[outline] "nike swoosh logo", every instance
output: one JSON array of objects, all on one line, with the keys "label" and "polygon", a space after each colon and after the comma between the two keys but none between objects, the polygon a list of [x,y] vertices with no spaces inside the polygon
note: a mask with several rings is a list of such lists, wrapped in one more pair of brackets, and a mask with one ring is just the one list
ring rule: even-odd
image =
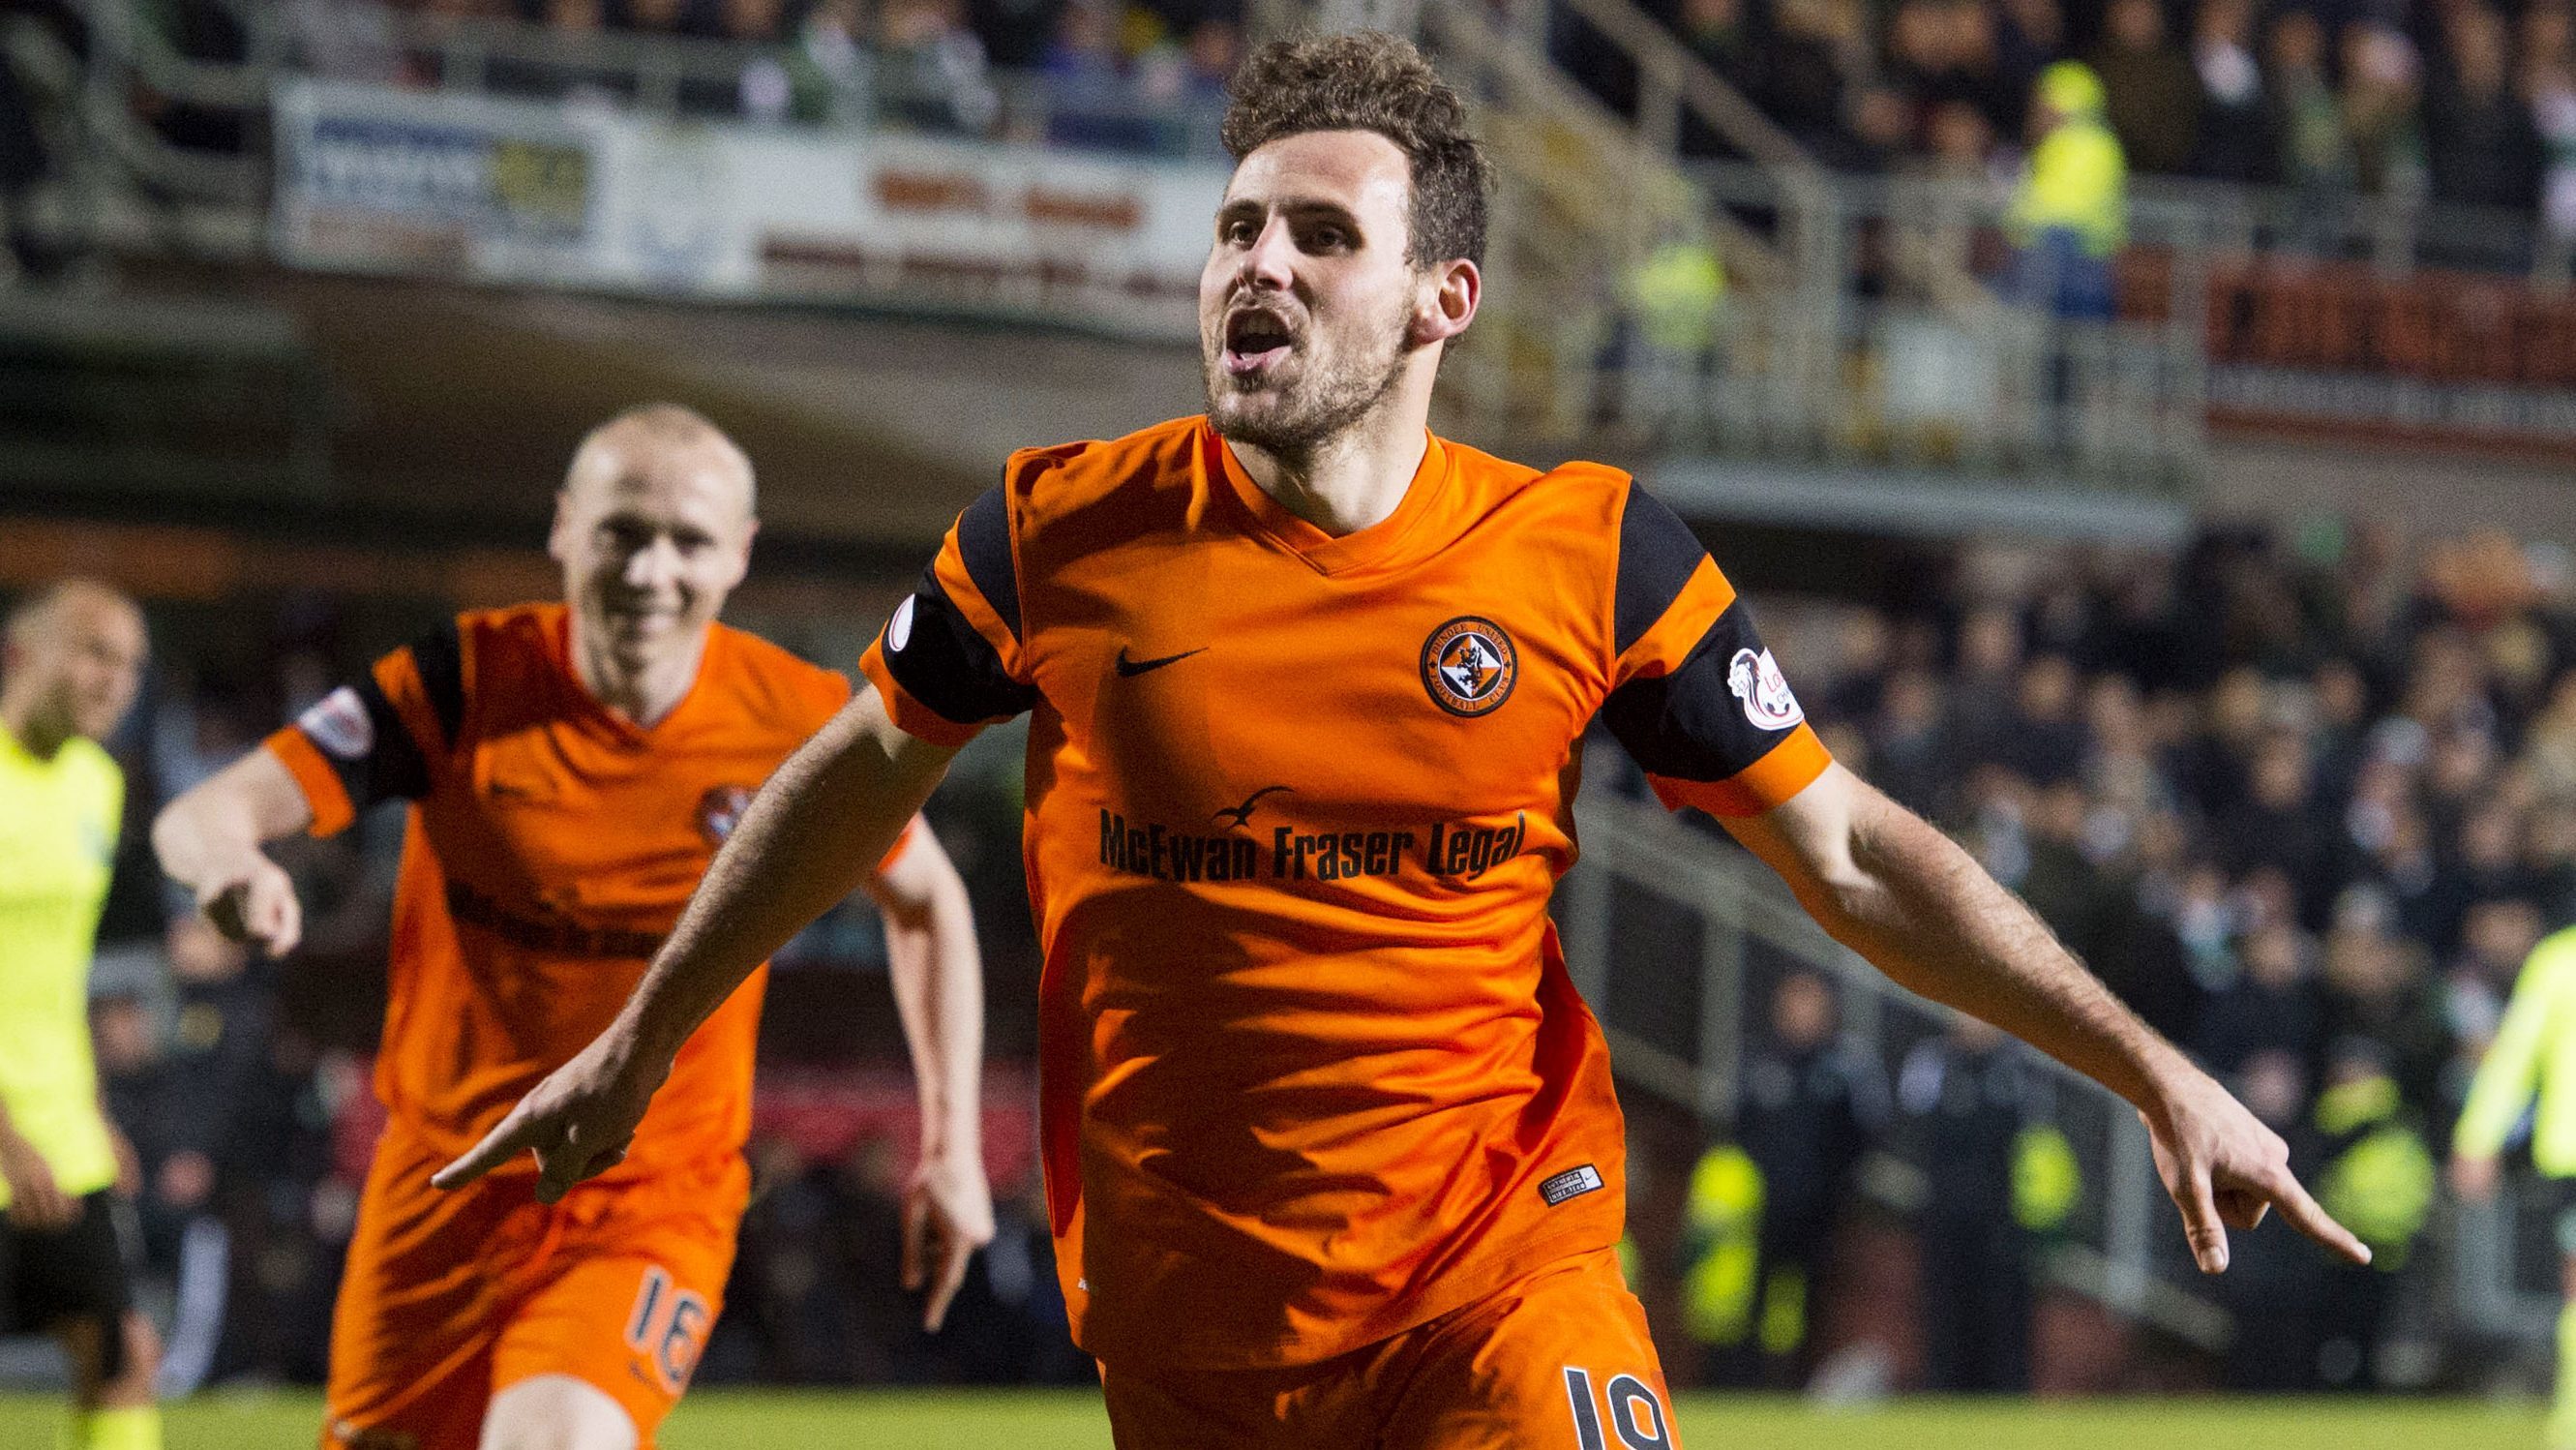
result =
[{"label": "nike swoosh logo", "polygon": [[1115,662],[1117,673],[1122,677],[1132,677],[1152,671],[1204,652],[1209,647],[1203,647],[1167,656],[1143,660],[1130,659],[1126,646],[1122,646]]}]

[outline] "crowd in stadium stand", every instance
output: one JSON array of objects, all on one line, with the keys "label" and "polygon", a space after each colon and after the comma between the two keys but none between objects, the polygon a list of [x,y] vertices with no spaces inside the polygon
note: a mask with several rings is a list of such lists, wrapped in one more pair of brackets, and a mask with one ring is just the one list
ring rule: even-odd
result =
[{"label": "crowd in stadium stand", "polygon": [[[2560,0],[2534,0],[2514,15],[2479,0],[2427,6],[2387,3],[2258,6],[2250,0],[2116,0],[2068,6],[2057,0],[1904,0],[1885,8],[1830,0],[1674,0],[1671,26],[1689,47],[1824,160],[1869,171],[1926,159],[1979,163],[2021,140],[2033,80],[2048,63],[2072,58],[2095,69],[2108,92],[2108,118],[2136,172],[2288,186],[2323,199],[2358,193],[2528,208],[2546,194],[2553,217],[2576,222],[2576,70],[2571,72],[2570,9]],[[1578,53],[1573,60],[1617,103],[1627,99],[1615,62]],[[1721,147],[1704,131],[1687,139],[1704,151]]]},{"label": "crowd in stadium stand", "polygon": [[[2383,531],[2316,527],[2293,541],[2259,530],[2212,530],[2179,554],[2058,550],[2017,569],[1962,568],[1946,608],[1841,611],[1839,648],[1799,657],[1802,699],[1839,757],[1952,832],[2146,1018],[2197,1056],[2290,1140],[2302,1170],[2380,1253],[2377,1269],[2347,1272],[2278,1242],[2250,1238],[2219,1292],[2261,1331],[2241,1335],[2224,1374],[2245,1389],[2368,1384],[2371,1343],[2434,1200],[2434,1165],[2523,959],[2543,934],[2576,920],[2576,586],[2564,551],[2482,535],[2409,550]],[[1766,1052],[1812,1063],[1825,1040],[1773,1026]],[[2000,1201],[1990,1217],[2046,1218]],[[1837,1097],[1817,1121],[1841,1121]]]},{"label": "crowd in stadium stand", "polygon": [[[2283,187],[2311,214],[2366,196],[2538,210],[2558,235],[2576,235],[2576,43],[2568,0],[2325,3],[2264,5],[2242,0],[1647,0],[1684,44],[1822,162],[1845,170],[2007,175],[2030,143],[2033,83],[2052,62],[2080,61],[2101,78],[2107,122],[2136,174]],[[301,63],[324,73],[434,83],[438,64],[391,42],[386,20],[395,11],[545,25],[561,33],[693,37],[769,46],[734,82],[682,96],[691,110],[815,121],[855,118],[971,134],[1013,134],[1006,80],[1033,77],[1049,96],[1044,138],[1061,144],[1158,153],[1208,151],[1226,78],[1243,50],[1241,5],[1230,0],[380,0],[303,0],[286,8]],[[1616,109],[1634,107],[1635,62],[1567,11],[1550,10],[1554,57]],[[153,11],[182,54],[221,60],[246,54],[240,17],[214,0],[176,0]],[[1686,154],[1725,157],[1730,142],[1692,116],[1682,126]],[[563,94],[570,72],[549,61],[531,92]],[[80,27],[72,11],[41,0],[68,31]],[[515,87],[503,63],[487,79],[504,92]],[[162,124],[216,124],[181,112]]]},{"label": "crowd in stadium stand", "polygon": [[[1647,5],[1701,58],[1828,165],[1874,171],[1927,160],[1982,165],[2024,144],[2033,80],[2052,61],[2081,60],[2102,77],[2109,121],[2138,173],[2283,185],[2323,201],[2351,195],[2429,196],[2442,201],[2546,210],[2566,229],[2576,229],[2576,57],[2567,0],[2530,0],[2514,13],[2480,0],[2265,6],[2250,0],[1926,0],[1651,0]],[[425,0],[428,9],[540,19],[562,30],[689,34],[785,44],[817,63],[869,48],[971,90],[991,67],[1038,70],[1052,81],[1152,103],[1219,93],[1240,47],[1239,7],[1221,0],[872,0]],[[1617,107],[1634,103],[1634,68],[1595,34],[1557,16],[1558,57]],[[1695,122],[1685,128],[1686,150],[1722,155],[1725,141]]]}]

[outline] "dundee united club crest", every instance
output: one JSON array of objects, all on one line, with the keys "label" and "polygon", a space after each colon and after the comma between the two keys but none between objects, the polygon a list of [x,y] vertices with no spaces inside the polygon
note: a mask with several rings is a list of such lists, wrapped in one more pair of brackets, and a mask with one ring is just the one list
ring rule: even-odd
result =
[{"label": "dundee united club crest", "polygon": [[698,828],[711,846],[721,847],[731,834],[753,798],[754,790],[738,784],[712,787],[701,797],[696,816]]},{"label": "dundee united club crest", "polygon": [[1500,707],[1511,694],[1517,679],[1517,651],[1509,635],[1492,621],[1476,616],[1460,616],[1436,628],[1426,640],[1421,654],[1421,674],[1430,698],[1446,712],[1463,717],[1480,717]]}]

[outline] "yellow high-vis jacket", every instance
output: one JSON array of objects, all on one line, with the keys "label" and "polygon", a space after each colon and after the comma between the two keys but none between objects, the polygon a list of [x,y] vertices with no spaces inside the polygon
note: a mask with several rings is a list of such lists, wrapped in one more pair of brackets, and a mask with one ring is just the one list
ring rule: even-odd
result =
[{"label": "yellow high-vis jacket", "polygon": [[2523,966],[2495,1040],[2477,1070],[2454,1137],[2454,1152],[2466,1157],[2491,1157],[2499,1153],[2528,1105],[2538,1099],[2531,1147],[2535,1164],[2545,1175],[2576,1178],[2576,927],[2543,938]]}]

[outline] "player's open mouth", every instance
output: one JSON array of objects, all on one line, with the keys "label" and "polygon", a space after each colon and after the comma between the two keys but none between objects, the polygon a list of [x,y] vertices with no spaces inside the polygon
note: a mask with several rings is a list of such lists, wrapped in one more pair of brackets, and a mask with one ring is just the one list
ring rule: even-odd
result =
[{"label": "player's open mouth", "polygon": [[1274,314],[1258,310],[1242,310],[1229,316],[1225,325],[1221,361],[1229,373],[1239,376],[1258,372],[1284,357],[1293,345],[1292,335],[1286,322]]},{"label": "player's open mouth", "polygon": [[604,612],[611,626],[623,632],[639,633],[657,630],[676,622],[677,611],[648,607],[610,605]]}]

